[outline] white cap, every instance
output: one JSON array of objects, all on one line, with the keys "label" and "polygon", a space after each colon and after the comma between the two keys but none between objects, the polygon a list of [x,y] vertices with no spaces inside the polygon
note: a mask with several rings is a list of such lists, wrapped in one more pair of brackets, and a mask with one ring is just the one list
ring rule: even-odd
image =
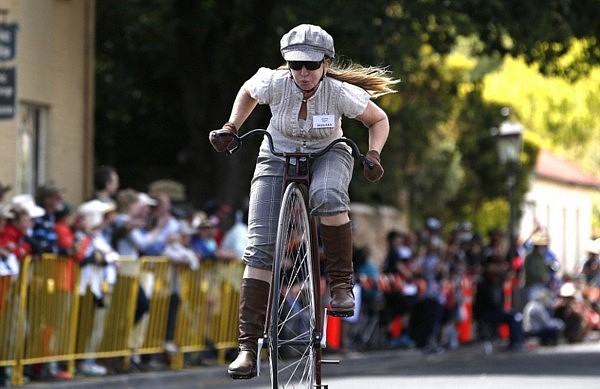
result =
[{"label": "white cap", "polygon": [[95,199],[84,203],[80,205],[78,209],[78,213],[85,218],[90,228],[94,228],[102,224],[104,220],[104,215],[109,212],[115,210],[115,205],[110,202],[104,202],[100,200]]},{"label": "white cap", "polygon": [[32,195],[28,194],[20,194],[22,195],[17,195],[12,198],[12,203],[13,207],[18,207],[24,209],[28,213],[30,217],[35,218],[43,216],[45,213],[44,209],[36,205],[35,201]]},{"label": "white cap", "polygon": [[150,206],[155,206],[159,203],[158,202],[157,200],[152,198],[147,194],[143,192],[140,192],[138,196],[139,200],[143,203]]},{"label": "white cap", "polygon": [[577,294],[577,290],[575,286],[572,282],[565,282],[561,287],[559,291],[559,296],[562,297],[573,297]]}]

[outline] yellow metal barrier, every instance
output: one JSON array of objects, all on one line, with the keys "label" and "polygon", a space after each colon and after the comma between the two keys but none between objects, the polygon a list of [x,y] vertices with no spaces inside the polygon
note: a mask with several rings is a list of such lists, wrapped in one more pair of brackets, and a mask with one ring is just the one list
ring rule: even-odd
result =
[{"label": "yellow metal barrier", "polygon": [[[138,279],[135,269],[139,266],[133,258],[122,258],[119,264],[116,282],[112,285],[104,284],[102,299],[95,297],[89,288],[85,288],[85,293],[81,298],[77,328],[77,339],[75,353],[75,359],[111,357],[125,357],[131,354],[129,342],[137,299]],[[92,265],[86,265],[92,267],[93,271],[103,272],[105,268],[100,266]]]},{"label": "yellow metal barrier", "polygon": [[76,264],[69,260],[52,255],[45,255],[34,260],[27,258],[23,261],[20,276],[20,295],[12,301],[18,303],[19,308],[15,316],[17,325],[16,334],[16,361],[12,380],[15,385],[22,385],[23,379],[23,366],[63,360],[67,360],[69,369],[73,369],[72,359],[68,357],[72,352],[75,336],[74,328],[76,318],[78,300],[74,286],[78,281],[78,270]]},{"label": "yellow metal barrier", "polygon": [[171,293],[171,289],[170,274],[171,270],[169,261],[165,258],[151,257],[142,257],[141,260],[140,278],[141,277],[143,288],[146,292],[150,300],[149,312],[144,320],[143,327],[138,330],[146,333],[142,335],[143,341],[142,346],[136,351],[140,354],[158,353],[164,351],[165,337]]},{"label": "yellow metal barrier", "polygon": [[[24,263],[25,270],[21,269],[20,275],[10,275],[0,276],[0,369],[2,369],[2,379],[5,380],[8,378],[7,368],[16,369],[22,356],[23,334],[22,327],[24,327],[22,298],[19,297],[24,295],[25,278],[22,274],[26,274],[26,263]],[[0,382],[3,386],[6,382]],[[12,381],[17,383],[17,380]]]},{"label": "yellow metal barrier", "polygon": [[[23,371],[25,366],[42,364],[54,361],[64,361],[72,374],[75,370],[75,361],[90,358],[123,357],[127,365],[132,354],[164,353],[169,325],[173,325],[173,342],[179,346],[179,352],[171,356],[171,365],[175,368],[183,367],[183,353],[214,349],[218,351],[219,362],[224,362],[226,350],[237,346],[239,287],[243,270],[241,261],[227,263],[203,261],[198,270],[172,265],[166,257],[145,257],[138,260],[131,258],[121,258],[115,284],[104,286],[103,306],[87,287],[80,293],[81,266],[67,258],[45,254],[42,258],[23,260],[19,277],[0,276],[0,369],[12,367],[12,383],[17,386],[23,385]],[[134,322],[139,287],[150,299],[149,311],[138,321]],[[171,308],[171,323],[168,317]]]},{"label": "yellow metal barrier", "polygon": [[177,316],[175,336],[174,340],[179,347],[179,353],[172,359],[172,368],[181,368],[183,364],[183,353],[199,351],[213,348],[219,352],[219,362],[224,362],[226,349],[237,347],[239,291],[239,287],[244,267],[242,261],[226,262],[202,261],[199,270],[193,270],[188,267],[175,267],[177,281],[180,285],[180,303]]}]

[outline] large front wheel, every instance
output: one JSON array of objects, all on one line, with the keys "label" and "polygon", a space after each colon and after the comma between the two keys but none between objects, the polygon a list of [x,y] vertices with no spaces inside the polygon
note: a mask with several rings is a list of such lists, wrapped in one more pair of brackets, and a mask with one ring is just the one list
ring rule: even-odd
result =
[{"label": "large front wheel", "polygon": [[312,260],[310,223],[302,187],[292,183],[287,188],[282,199],[282,206],[280,214],[273,268],[273,277],[270,324],[268,330],[271,377],[273,388],[312,388],[316,380],[318,358],[316,333],[317,325],[315,283]]}]

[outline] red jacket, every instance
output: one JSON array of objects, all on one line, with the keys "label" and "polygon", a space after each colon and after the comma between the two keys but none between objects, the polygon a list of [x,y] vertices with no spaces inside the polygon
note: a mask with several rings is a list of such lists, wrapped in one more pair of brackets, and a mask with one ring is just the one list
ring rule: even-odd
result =
[{"label": "red jacket", "polygon": [[0,233],[0,247],[5,247],[15,254],[18,259],[20,260],[24,259],[27,255],[31,254],[31,248],[29,244],[25,241],[25,234],[19,230],[10,223],[7,223],[4,229]]}]

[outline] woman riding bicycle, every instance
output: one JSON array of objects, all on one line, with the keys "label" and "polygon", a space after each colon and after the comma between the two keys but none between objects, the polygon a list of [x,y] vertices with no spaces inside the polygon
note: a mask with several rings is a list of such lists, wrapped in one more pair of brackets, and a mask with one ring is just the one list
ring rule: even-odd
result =
[{"label": "woman riding bicycle", "polygon": [[[369,151],[365,156],[375,164],[374,169],[365,167],[364,174],[369,181],[379,181],[384,171],[380,163],[380,153],[390,132],[386,113],[369,99],[392,92],[391,86],[398,82],[387,75],[384,69],[373,67],[366,68],[358,65],[337,66],[332,62],[335,55],[333,39],[326,31],[315,25],[302,24],[292,29],[281,38],[280,50],[287,65],[276,69],[260,68],[257,73],[244,83],[237,95],[228,121],[218,130],[211,132],[209,138],[216,151],[224,152],[232,138],[215,135],[224,131],[236,133],[257,104],[269,104],[272,114],[268,129],[278,150],[285,152],[303,151],[308,152],[320,150],[333,140],[343,136],[341,125],[342,116],[358,119],[369,129]],[[243,259],[246,265],[242,280],[239,313],[239,355],[229,366],[228,372],[232,378],[251,378],[256,375],[257,341],[262,336],[268,300],[274,249],[283,184],[284,159],[271,155],[266,138],[260,148],[250,192],[248,243]],[[350,316],[354,310],[352,253],[352,228],[349,216],[350,204],[348,189],[352,174],[354,160],[347,148],[340,145],[313,161],[309,198],[311,214],[318,217],[331,296],[331,315]]]}]

